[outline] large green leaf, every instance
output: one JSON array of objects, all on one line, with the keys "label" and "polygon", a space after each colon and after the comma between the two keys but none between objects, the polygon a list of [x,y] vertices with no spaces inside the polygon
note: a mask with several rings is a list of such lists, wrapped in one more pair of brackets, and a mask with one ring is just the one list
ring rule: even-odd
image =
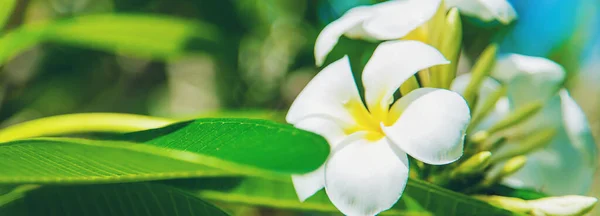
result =
[{"label": "large green leaf", "polygon": [[141,142],[160,147],[178,150],[194,152],[212,156],[221,159],[260,168],[273,170],[284,173],[300,172],[305,173],[316,169],[324,162],[329,153],[329,147],[325,139],[318,135],[295,128],[290,125],[277,123],[265,120],[253,119],[242,119],[211,118],[207,119],[201,119],[191,122],[180,123],[161,128],[131,133],[118,137],[118,139],[136,142]]},{"label": "large green leaf", "polygon": [[224,110],[204,112],[192,115],[189,117],[177,118],[179,119],[186,120],[202,118],[241,118],[260,119],[271,120],[277,122],[285,122],[285,112],[272,110],[265,110],[255,109],[253,110]]},{"label": "large green leaf", "polygon": [[459,193],[422,181],[414,179],[409,179],[407,186],[404,193],[414,199],[426,209],[436,215],[454,215],[458,216],[467,215],[490,215],[488,216],[496,215],[500,216],[507,215],[515,215],[514,213],[500,208],[495,207],[485,202],[478,200],[466,195]]},{"label": "large green leaf", "polygon": [[[291,182],[287,181],[269,180],[254,178],[229,177],[227,178],[214,178],[167,181],[167,184],[173,185],[189,191],[193,191],[196,195],[207,200],[252,205],[257,205],[275,208],[331,212],[338,212],[328,199],[324,191],[320,191],[303,203],[299,202]],[[382,213],[384,215],[446,215],[450,216],[479,215],[513,215],[513,213],[493,206],[479,200],[418,180],[410,179],[402,197],[392,209]]]},{"label": "large green leaf", "polygon": [[216,162],[206,162],[199,158],[193,158],[197,155],[181,152],[172,152],[162,149],[140,144],[121,142],[107,142],[76,139],[34,139],[9,142],[0,145],[0,184],[50,183],[57,183],[61,184],[95,182],[118,182],[137,181],[183,177],[224,175],[231,173],[221,169],[213,168],[203,165]]},{"label": "large green leaf", "polygon": [[0,0],[0,31],[1,31],[8,20],[9,19],[16,4],[16,0]]},{"label": "large green leaf", "polygon": [[218,37],[216,29],[207,24],[198,22],[153,15],[113,14],[106,14],[102,15],[90,15],[68,19],[52,21],[48,23],[29,24],[10,32],[0,39],[0,65],[12,57],[38,43],[48,41],[79,46],[112,52],[116,52],[145,57],[162,58],[176,57],[187,52],[191,52],[200,47],[205,48],[212,43],[216,42]]},{"label": "large green leaf", "polygon": [[240,119],[204,119],[176,124],[162,128],[126,134],[117,138],[140,142],[145,144],[120,141],[97,141],[81,139],[53,138],[46,138],[14,141],[0,144],[0,184],[47,183],[77,183],[122,182],[212,176],[250,175],[277,178],[287,178],[290,173],[306,173],[319,167],[325,160],[330,150],[326,141],[320,136],[285,125],[262,120]]},{"label": "large green leaf", "polygon": [[[227,214],[218,208],[194,196],[172,187],[165,185],[149,183],[131,183],[126,184],[87,185],[79,186],[51,186],[29,191],[24,193],[20,191],[15,192],[16,200],[0,205],[0,215],[23,216],[54,215],[59,216],[68,215],[89,216],[96,215],[101,216],[105,215],[118,216],[142,215],[149,216],[170,216],[197,215],[218,216]],[[1,201],[3,196],[0,196]]]}]

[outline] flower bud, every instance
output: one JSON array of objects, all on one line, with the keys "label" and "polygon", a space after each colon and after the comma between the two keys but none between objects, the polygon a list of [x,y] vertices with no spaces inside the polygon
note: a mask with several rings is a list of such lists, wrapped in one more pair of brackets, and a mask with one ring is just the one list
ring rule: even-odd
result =
[{"label": "flower bud", "polygon": [[[503,178],[507,176],[509,176],[513,174],[522,168],[525,164],[527,160],[527,156],[517,156],[512,158],[505,163],[499,170],[492,172],[490,172],[488,176],[485,178],[481,184],[482,187],[487,187],[491,186],[495,184]],[[492,156],[491,160],[490,158],[490,163],[495,163]]]},{"label": "flower bud", "polygon": [[492,163],[496,162],[519,155],[524,155],[539,149],[547,145],[552,139],[556,133],[556,129],[548,128],[549,129],[544,129],[537,131],[526,137],[521,140],[519,145],[509,149],[505,151],[499,152],[492,157]]},{"label": "flower bud", "polygon": [[492,43],[483,51],[474,65],[471,72],[471,79],[466,88],[463,95],[469,106],[472,110],[475,106],[475,100],[480,88],[483,81],[490,73],[495,64],[498,47],[498,44]]},{"label": "flower bud", "polygon": [[400,87],[400,92],[402,95],[406,95],[412,91],[420,87],[418,82],[415,76],[412,76],[403,83]]},{"label": "flower bud", "polygon": [[476,154],[471,157],[464,162],[459,165],[451,174],[452,178],[460,175],[467,175],[477,173],[482,171],[483,170],[490,164],[491,152],[487,151],[483,151]]},{"label": "flower bud", "polygon": [[583,215],[591,211],[597,202],[597,198],[591,197],[572,195],[567,196],[555,197],[550,197],[533,200],[523,200],[518,198],[498,196],[475,196],[475,198],[485,201],[495,206],[519,213],[536,216],[578,216]]},{"label": "flower bud", "polygon": [[597,202],[597,198],[591,197],[572,195],[567,196],[557,197],[551,197],[528,201],[528,204],[534,208],[538,212],[543,213],[543,215],[570,216],[579,215],[583,215],[592,210]]},{"label": "flower bud", "polygon": [[482,200],[491,204],[492,205],[505,209],[509,210],[513,212],[525,214],[532,211],[532,207],[527,201],[517,198],[512,197],[496,196],[494,195],[490,196],[486,196],[480,195],[478,196],[473,196],[476,198]]},{"label": "flower bud", "polygon": [[513,112],[489,128],[488,131],[489,133],[493,133],[513,126],[523,122],[528,119],[539,111],[540,111],[544,104],[540,101],[536,101],[524,105]]},{"label": "flower bud", "polygon": [[448,12],[445,18],[442,35],[440,39],[439,49],[442,54],[449,60],[450,60],[450,64],[437,66],[438,71],[436,71],[437,73],[432,74],[438,81],[439,86],[443,88],[449,88],[453,79],[456,77],[457,68],[462,44],[462,25],[459,11],[455,8],[451,8]]},{"label": "flower bud", "polygon": [[475,111],[472,119],[468,127],[467,131],[469,132],[474,128],[495,108],[497,103],[500,99],[502,97],[506,95],[507,90],[506,86],[503,85],[503,86],[492,93],[484,100],[482,105],[476,110]]},{"label": "flower bud", "polygon": [[527,157],[525,156],[516,156],[507,161],[500,172],[500,176],[505,177],[503,176],[508,176],[513,174],[522,168],[525,164],[527,160]]}]

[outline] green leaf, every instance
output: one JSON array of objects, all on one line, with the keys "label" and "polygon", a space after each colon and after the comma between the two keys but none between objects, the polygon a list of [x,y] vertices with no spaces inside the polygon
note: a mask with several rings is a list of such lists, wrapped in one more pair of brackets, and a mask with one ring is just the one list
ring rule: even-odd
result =
[{"label": "green leaf", "polygon": [[0,188],[0,195],[1,195],[5,194],[9,192],[13,189],[14,189],[14,186],[10,185],[1,185]]},{"label": "green leaf", "polygon": [[317,169],[325,160],[329,152],[329,147],[326,141],[320,136],[285,125],[262,120],[238,119],[203,119],[195,121],[180,123],[162,128],[122,135],[118,138],[141,142],[148,142],[144,144],[120,141],[97,141],[81,139],[55,138],[45,138],[13,141],[0,144],[0,184],[47,184],[124,182],[214,176],[251,175],[272,178],[288,178],[291,173],[304,173]]},{"label": "green leaf", "polygon": [[515,213],[499,208],[493,206],[487,203],[463,194],[452,191],[424,181],[413,179],[409,179],[407,186],[404,193],[414,199],[426,209],[436,215],[454,215],[458,216],[467,215],[480,215],[484,214],[489,216],[496,215],[500,216],[509,215],[515,215]]},{"label": "green leaf", "polygon": [[271,120],[277,122],[285,123],[285,112],[272,110],[263,110],[258,109],[254,110],[224,110],[205,112],[200,113],[193,115],[189,117],[178,118],[178,119],[187,120],[202,118],[241,118],[260,119]]},{"label": "green leaf", "polygon": [[[261,206],[265,207],[309,211],[330,212],[332,213],[339,212],[335,206],[331,203],[323,190],[320,191],[304,202],[300,202],[297,197],[291,182],[287,181],[270,180],[257,178],[250,178],[233,177],[229,178],[212,178],[196,179],[176,180],[166,181],[165,183],[182,189],[191,192],[204,199],[217,202],[226,202],[230,203]],[[385,212],[383,215],[430,215],[428,212],[423,210],[419,205],[415,206],[415,202],[408,197],[398,202],[394,209]],[[406,208],[411,205],[411,209]]]},{"label": "green leaf", "polygon": [[491,188],[487,191],[491,194],[508,197],[513,197],[522,199],[527,200],[533,200],[548,197],[546,194],[532,190],[528,189],[519,189],[513,188],[503,185],[497,185]]},{"label": "green leaf", "polygon": [[13,10],[16,5],[16,0],[0,0],[0,30],[2,30],[9,18],[12,13]]},{"label": "green leaf", "polygon": [[118,113],[77,113],[73,114],[69,114],[46,117],[33,120],[21,123],[4,128],[0,132],[0,143],[4,142],[36,137],[53,136],[67,135],[89,133],[121,133],[130,132],[154,128],[163,127],[175,123],[176,121],[162,118],[132,114]]},{"label": "green leaf", "polygon": [[40,42],[54,42],[78,46],[105,51],[121,53],[138,56],[164,59],[178,56],[189,52],[198,51],[197,48],[204,47],[216,42],[218,37],[216,29],[212,26],[195,21],[184,20],[170,17],[153,15],[113,14],[105,14],[101,15],[90,15],[54,21],[47,23],[29,24],[9,33],[0,39],[0,65],[12,57]]},{"label": "green leaf", "polygon": [[142,142],[156,146],[172,149],[204,154],[221,159],[264,169],[272,170],[284,173],[305,173],[316,169],[324,162],[329,153],[329,146],[324,138],[312,133],[297,129],[290,125],[277,123],[265,120],[253,119],[240,119],[210,118],[208,119],[201,119],[191,122],[180,123],[161,128],[126,134],[117,138],[124,141]]},{"label": "green leaf", "polygon": [[[166,183],[193,192],[203,199],[222,202],[227,202],[250,205],[255,205],[276,208],[328,212],[339,212],[329,200],[323,190],[311,197],[303,203],[299,202],[291,182],[253,178],[227,177],[229,178],[198,179],[167,181]],[[477,199],[436,186],[419,180],[410,179],[402,197],[393,208],[382,213],[382,215],[455,215],[459,216],[468,215],[515,215],[511,212],[495,207]]]},{"label": "green leaf", "polygon": [[[193,154],[186,154],[186,152],[170,152],[164,149],[140,144],[121,142],[111,142],[93,141],[78,139],[34,139],[9,142],[0,145],[0,171],[0,184],[25,184],[30,183],[37,184],[42,183],[47,184],[58,183],[62,184],[75,183],[96,183],[141,181],[158,179],[181,178],[199,176],[214,176],[232,174],[224,170],[208,167],[203,164],[216,163],[202,161]],[[186,162],[184,156],[191,157]]]},{"label": "green leaf", "polygon": [[0,206],[0,215],[22,216],[53,215],[84,215],[88,216],[97,215],[125,216],[134,215],[146,215],[150,216],[157,215],[171,215],[175,216],[192,215],[205,215],[218,216],[227,214],[220,209],[196,197],[175,188],[160,184],[146,183],[128,184],[87,185],[79,186],[56,186],[44,187],[24,193],[19,199]]}]

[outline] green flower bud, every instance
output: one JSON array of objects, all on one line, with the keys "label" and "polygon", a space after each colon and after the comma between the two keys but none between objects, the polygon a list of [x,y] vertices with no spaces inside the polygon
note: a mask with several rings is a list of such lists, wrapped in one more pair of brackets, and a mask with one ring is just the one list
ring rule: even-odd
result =
[{"label": "green flower bud", "polygon": [[469,106],[472,110],[475,106],[476,98],[480,88],[483,81],[490,73],[495,64],[498,46],[496,43],[491,44],[483,51],[474,65],[471,72],[472,76],[470,81],[465,90],[463,95]]},{"label": "green flower bud", "polygon": [[459,165],[456,169],[452,171],[451,176],[453,178],[457,176],[463,175],[467,175],[476,173],[480,172],[489,166],[490,159],[492,154],[488,151],[484,151],[476,154],[472,156],[468,159]]}]

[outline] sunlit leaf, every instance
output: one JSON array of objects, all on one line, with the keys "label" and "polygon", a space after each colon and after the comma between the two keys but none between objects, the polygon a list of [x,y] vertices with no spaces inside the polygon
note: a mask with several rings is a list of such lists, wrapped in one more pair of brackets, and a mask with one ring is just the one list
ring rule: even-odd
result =
[{"label": "sunlit leaf", "polygon": [[176,121],[169,119],[148,116],[120,113],[77,113],[73,114],[69,114],[46,117],[32,120],[7,127],[0,130],[0,142],[4,142],[37,137],[69,135],[83,133],[123,133],[163,127],[175,123]]},{"label": "sunlit leaf", "polygon": [[141,144],[93,141],[76,139],[38,139],[34,140],[23,140],[0,144],[0,171],[0,183],[7,184],[46,183],[93,183],[138,181],[182,177],[204,176],[227,175],[226,171],[205,166],[200,163],[187,162],[178,158],[185,156],[185,153],[169,152],[165,149],[153,148]]},{"label": "sunlit leaf", "polygon": [[189,115],[192,117],[182,118],[186,120],[188,119],[207,118],[242,118],[259,119],[263,119],[270,120],[278,122],[285,122],[285,113],[280,111],[268,110],[220,110],[222,111],[204,112],[193,115]]},{"label": "sunlit leaf", "polygon": [[497,216],[506,215],[515,215],[514,213],[500,208],[495,207],[487,203],[463,194],[451,191],[430,183],[414,179],[409,179],[407,186],[404,193],[414,199],[426,209],[436,215],[454,215],[458,216],[467,215],[499,215]]},{"label": "sunlit leaf", "polygon": [[329,146],[324,138],[312,133],[297,129],[290,125],[277,123],[265,120],[253,119],[242,119],[211,118],[207,119],[201,119],[191,122],[178,123],[167,127],[126,134],[117,138],[122,140],[147,143],[155,146],[204,154],[221,159],[264,169],[272,170],[284,173],[305,173],[316,169],[324,162],[329,152]]},{"label": "sunlit leaf", "polygon": [[[166,184],[175,185],[188,191],[194,191],[198,196],[208,200],[269,207],[275,208],[328,212],[338,212],[322,190],[304,202],[299,202],[291,182],[286,181],[269,180],[254,178],[227,177],[229,178],[197,179],[168,181]],[[382,215],[454,215],[458,216],[469,215],[513,215],[513,213],[490,205],[479,200],[418,180],[410,179],[402,197],[392,209],[382,213]]]},{"label": "sunlit leaf", "polygon": [[114,138],[141,143],[117,141],[96,141],[80,139],[54,138],[46,138],[14,141],[0,144],[0,183],[7,184],[42,183],[77,183],[122,182],[210,176],[237,175],[249,175],[279,178],[294,173],[306,173],[319,167],[325,160],[329,152],[329,147],[325,140],[320,136],[285,125],[262,120],[240,119],[202,119],[196,121],[180,123],[161,128],[127,134]]},{"label": "sunlit leaf", "polygon": [[217,31],[212,26],[203,23],[162,16],[151,15],[115,14],[106,14],[102,15],[90,15],[54,21],[46,23],[29,24],[15,30],[0,38],[0,65],[10,58],[40,42],[53,42],[78,46],[89,48],[138,56],[164,59],[181,55],[190,52],[198,51],[199,47],[205,49],[218,40]]},{"label": "sunlit leaf", "polygon": [[96,215],[100,216],[107,215],[115,216],[144,215],[150,216],[157,215],[171,215],[175,216],[194,215],[205,215],[218,216],[227,214],[218,208],[196,197],[169,186],[149,183],[132,183],[126,184],[87,185],[79,186],[54,186],[44,187],[21,194],[18,199],[0,206],[0,215],[22,216],[53,215],[59,216],[66,215]]}]

